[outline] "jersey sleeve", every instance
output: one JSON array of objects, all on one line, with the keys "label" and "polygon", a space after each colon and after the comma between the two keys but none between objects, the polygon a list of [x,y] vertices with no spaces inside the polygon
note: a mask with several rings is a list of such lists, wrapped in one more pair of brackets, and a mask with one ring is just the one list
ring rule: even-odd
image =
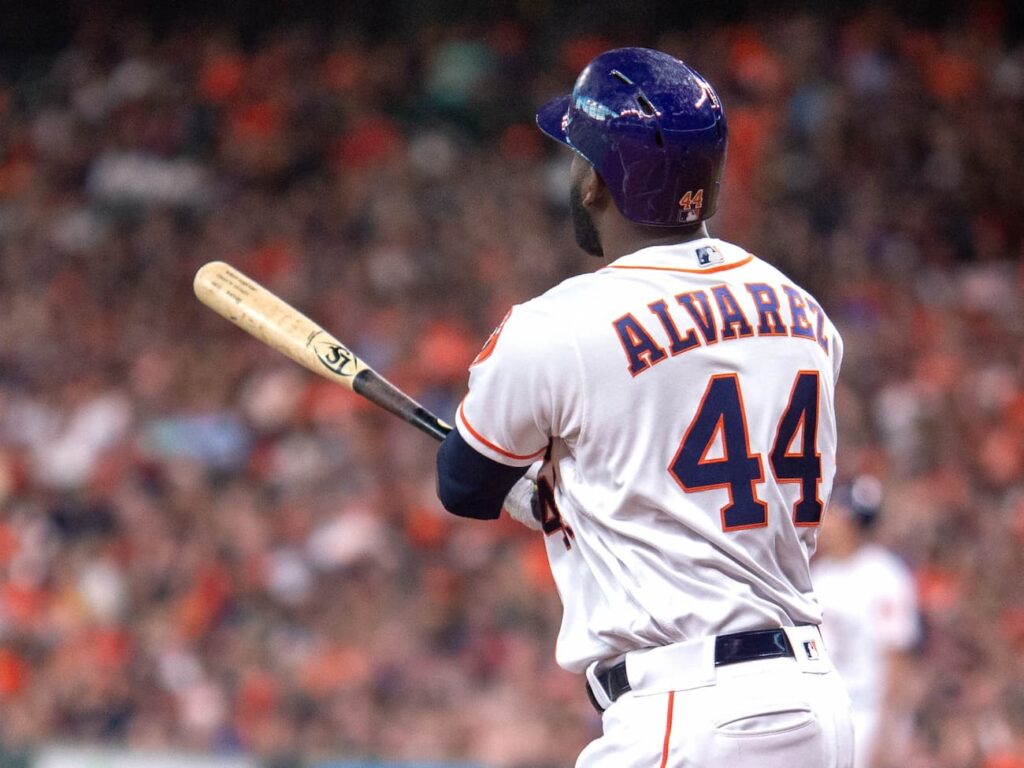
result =
[{"label": "jersey sleeve", "polygon": [[581,421],[583,377],[574,341],[564,320],[536,305],[535,301],[513,308],[470,368],[469,391],[457,411],[456,426],[464,440],[481,454],[497,462],[511,466],[527,466],[544,455],[552,437],[573,438]]}]

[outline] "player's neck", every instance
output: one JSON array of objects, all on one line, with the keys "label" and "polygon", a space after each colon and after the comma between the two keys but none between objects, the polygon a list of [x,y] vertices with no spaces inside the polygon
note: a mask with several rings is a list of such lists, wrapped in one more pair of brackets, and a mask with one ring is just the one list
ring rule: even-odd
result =
[{"label": "player's neck", "polygon": [[621,257],[649,247],[675,245],[690,241],[710,237],[706,225],[702,223],[697,229],[688,232],[673,228],[642,226],[632,224],[623,220],[600,234],[605,261],[609,263]]}]

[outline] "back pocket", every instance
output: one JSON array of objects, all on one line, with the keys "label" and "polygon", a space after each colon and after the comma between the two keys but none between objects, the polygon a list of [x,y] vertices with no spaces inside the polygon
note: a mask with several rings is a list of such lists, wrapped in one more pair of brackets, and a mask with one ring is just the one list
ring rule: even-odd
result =
[{"label": "back pocket", "polygon": [[825,732],[810,706],[802,703],[762,704],[732,709],[717,719],[708,744],[709,750],[704,760],[699,764],[708,768],[828,768],[827,755],[831,753],[825,741]]},{"label": "back pocket", "polygon": [[772,705],[760,704],[734,710],[714,723],[716,731],[724,735],[735,736],[761,735],[779,733],[799,729],[817,722],[817,718],[809,705],[792,703]]}]

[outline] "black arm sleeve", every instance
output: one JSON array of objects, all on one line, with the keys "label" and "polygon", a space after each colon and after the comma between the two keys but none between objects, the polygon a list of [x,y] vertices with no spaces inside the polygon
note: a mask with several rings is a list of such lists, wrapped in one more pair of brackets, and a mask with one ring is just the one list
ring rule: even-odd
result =
[{"label": "black arm sleeve", "polygon": [[517,480],[525,474],[527,467],[512,467],[494,461],[480,454],[463,439],[457,430],[452,430],[442,443],[437,455],[437,488],[438,496],[446,510],[458,516],[482,519],[495,519],[499,517],[505,497]]}]

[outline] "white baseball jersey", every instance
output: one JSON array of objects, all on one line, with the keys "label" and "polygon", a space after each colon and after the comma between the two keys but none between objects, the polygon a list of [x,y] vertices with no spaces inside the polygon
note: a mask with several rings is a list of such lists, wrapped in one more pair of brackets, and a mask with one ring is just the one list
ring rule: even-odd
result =
[{"label": "white baseball jersey", "polygon": [[918,640],[919,630],[915,588],[910,570],[895,555],[875,545],[864,545],[847,559],[817,558],[812,562],[812,574],[823,612],[822,634],[833,662],[847,687],[851,699],[855,733],[855,767],[871,766],[874,755],[887,682],[884,677],[887,654],[907,650]]},{"label": "white baseball jersey", "polygon": [[597,272],[569,279],[536,299],[514,307],[471,367],[468,394],[459,409],[456,428],[479,453],[507,465],[525,466],[544,458],[540,482],[548,556],[564,609],[556,657],[563,668],[581,673],[591,661],[703,636],[785,625],[820,622],[821,613],[812,591],[808,562],[835,471],[834,387],[842,352],[841,339],[817,301],[778,270],[734,245],[706,237],[678,245],[646,248],[621,258]]},{"label": "white baseball jersey", "polygon": [[845,681],[855,709],[875,710],[883,699],[885,681],[881,677],[887,652],[908,650],[917,640],[919,631],[915,588],[912,575],[906,565],[893,554],[875,545],[864,545],[846,559],[820,558],[814,560],[812,571],[823,612],[822,632],[834,664]]}]

